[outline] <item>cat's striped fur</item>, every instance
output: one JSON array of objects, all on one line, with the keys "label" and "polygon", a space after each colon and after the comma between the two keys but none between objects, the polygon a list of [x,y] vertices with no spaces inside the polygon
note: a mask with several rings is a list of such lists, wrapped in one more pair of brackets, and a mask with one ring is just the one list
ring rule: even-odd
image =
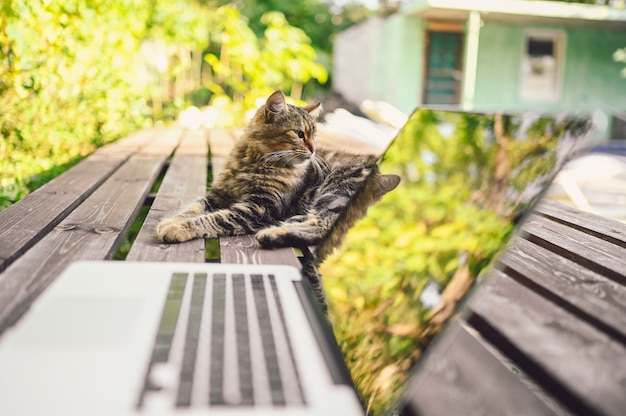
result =
[{"label": "cat's striped fur", "polygon": [[[269,97],[265,105],[259,108],[230,155],[223,171],[212,187],[204,197],[186,207],[175,216],[161,221],[156,228],[157,240],[169,243],[178,243],[197,238],[210,238],[254,233],[261,246],[271,248],[290,246],[303,248],[305,255],[303,274],[309,281],[324,310],[326,302],[317,267],[332,250],[340,244],[348,229],[366,213],[368,207],[397,186],[399,179],[396,175],[380,175],[376,165],[377,157],[316,148],[316,117],[320,109],[319,104],[302,108],[287,104],[281,91],[277,91]],[[309,253],[306,247],[317,246],[315,253]]]}]

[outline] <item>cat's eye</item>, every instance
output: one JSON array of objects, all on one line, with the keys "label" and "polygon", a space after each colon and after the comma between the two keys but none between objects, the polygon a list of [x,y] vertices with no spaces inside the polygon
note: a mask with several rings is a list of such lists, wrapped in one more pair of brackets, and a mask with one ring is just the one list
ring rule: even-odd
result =
[{"label": "cat's eye", "polygon": [[295,130],[295,131],[297,135],[300,139],[304,139],[305,137],[305,133],[301,130]]}]

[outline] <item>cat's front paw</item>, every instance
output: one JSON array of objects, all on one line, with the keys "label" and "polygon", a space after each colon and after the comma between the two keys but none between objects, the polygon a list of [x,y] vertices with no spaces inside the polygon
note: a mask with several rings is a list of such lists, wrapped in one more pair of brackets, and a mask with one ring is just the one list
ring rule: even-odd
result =
[{"label": "cat's front paw", "polygon": [[158,241],[168,243],[182,243],[193,239],[197,237],[189,225],[187,221],[182,220],[179,218],[168,218],[170,219],[165,219],[158,223],[156,229],[156,237]]},{"label": "cat's front paw", "polygon": [[256,233],[255,237],[257,241],[258,241],[262,248],[276,248],[288,246],[290,245],[287,242],[289,234],[287,227],[283,226],[273,226],[261,230]]},{"label": "cat's front paw", "polygon": [[320,226],[320,222],[318,218],[308,218],[304,221],[301,215],[296,217],[292,217],[295,221],[286,221],[279,225],[265,228],[257,232],[255,236],[257,240],[263,248],[296,247],[312,246],[320,243],[324,235]]}]

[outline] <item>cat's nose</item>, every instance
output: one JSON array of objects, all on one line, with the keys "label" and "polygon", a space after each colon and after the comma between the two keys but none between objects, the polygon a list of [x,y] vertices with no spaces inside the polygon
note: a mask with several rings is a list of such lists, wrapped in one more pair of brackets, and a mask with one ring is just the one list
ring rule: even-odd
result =
[{"label": "cat's nose", "polygon": [[306,139],[305,137],[305,145],[307,148],[311,153],[312,154],[314,154],[316,149],[314,140],[311,138],[307,137]]}]

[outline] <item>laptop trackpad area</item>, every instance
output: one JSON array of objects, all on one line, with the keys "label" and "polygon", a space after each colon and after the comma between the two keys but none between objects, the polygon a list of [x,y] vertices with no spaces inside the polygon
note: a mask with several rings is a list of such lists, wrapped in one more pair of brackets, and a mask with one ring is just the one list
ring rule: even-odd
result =
[{"label": "laptop trackpad area", "polygon": [[3,393],[3,414],[20,415],[50,414],[50,409],[59,414],[69,415],[94,414],[122,414],[133,406],[142,385],[147,363],[146,356],[150,354],[158,324],[159,313],[166,295],[170,277],[154,266],[140,273],[132,271],[125,275],[109,268],[78,263],[58,279],[39,297],[16,325],[7,329],[0,339],[0,389]]},{"label": "laptop trackpad area", "polygon": [[42,308],[41,313],[37,314],[22,330],[15,339],[16,346],[23,348],[52,348],[56,347],[69,348],[99,348],[122,347],[129,342],[142,307],[142,299],[134,298],[89,298],[68,297],[53,299]]}]

